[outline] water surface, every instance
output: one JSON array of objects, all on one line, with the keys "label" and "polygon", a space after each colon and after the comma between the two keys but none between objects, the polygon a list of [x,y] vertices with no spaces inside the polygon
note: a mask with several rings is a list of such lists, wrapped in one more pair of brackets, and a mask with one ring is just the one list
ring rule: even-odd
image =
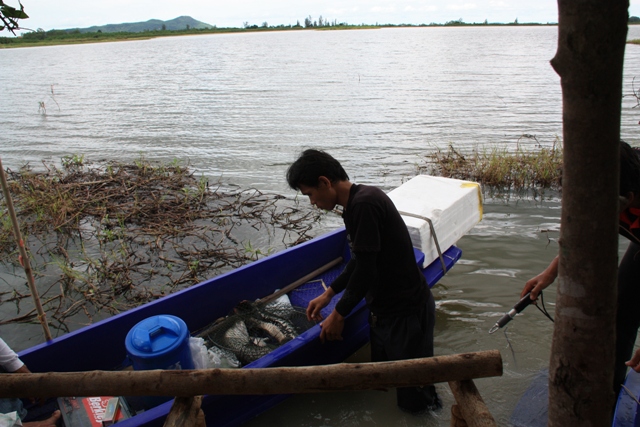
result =
[{"label": "water surface", "polygon": [[[41,161],[59,162],[61,156],[79,154],[89,160],[112,159],[127,161],[143,156],[152,160],[179,160],[203,174],[236,185],[294,196],[283,179],[287,167],[304,147],[321,147],[340,159],[354,182],[375,184],[388,191],[415,174],[427,154],[452,144],[461,150],[500,145],[551,146],[562,136],[561,83],[549,63],[557,47],[557,27],[491,27],[487,28],[423,28],[350,31],[310,31],[212,35],[164,38],[142,41],[0,50],[0,88],[5,100],[0,105],[0,155],[5,166],[16,169],[27,162],[38,168]],[[498,425],[506,425],[519,396],[538,371],[548,365],[553,324],[532,306],[508,326],[506,333],[487,334],[494,322],[517,301],[524,282],[540,272],[556,254],[560,213],[560,195],[551,193],[535,199],[487,199],[483,221],[458,242],[464,257],[433,290],[437,302],[436,355],[499,349],[505,362],[503,377],[475,381]],[[333,393],[297,396],[248,424],[256,426],[449,426],[449,409],[454,400],[446,384],[437,385],[447,409],[424,417],[411,417],[396,409],[394,392]],[[626,46],[622,126],[621,133],[633,145],[640,145],[633,78],[640,73],[640,46]],[[33,325],[1,325],[0,334],[18,351],[42,341],[40,327]],[[544,292],[547,307],[553,316],[555,285]],[[0,306],[2,318],[15,315],[8,303]],[[330,216],[321,228],[334,228],[340,221]],[[640,38],[640,28],[631,26],[629,38]],[[354,360],[367,360],[364,348]],[[38,110],[39,102],[45,102],[46,113]]]}]

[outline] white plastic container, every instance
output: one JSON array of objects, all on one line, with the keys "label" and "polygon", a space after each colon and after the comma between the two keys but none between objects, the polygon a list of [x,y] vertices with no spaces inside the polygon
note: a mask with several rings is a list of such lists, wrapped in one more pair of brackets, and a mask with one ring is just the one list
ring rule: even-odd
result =
[{"label": "white plastic container", "polygon": [[[446,250],[474,227],[482,218],[482,197],[480,185],[474,182],[426,175],[419,175],[391,191],[388,195],[402,215],[410,234],[414,248],[419,248],[425,255],[424,268],[439,257],[436,239],[442,252]],[[432,222],[435,233],[434,237],[428,219]]]}]

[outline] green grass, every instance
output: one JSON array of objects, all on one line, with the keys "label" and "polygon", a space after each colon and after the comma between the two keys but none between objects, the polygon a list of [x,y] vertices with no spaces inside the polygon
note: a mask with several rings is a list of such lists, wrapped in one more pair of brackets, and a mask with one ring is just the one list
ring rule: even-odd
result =
[{"label": "green grass", "polygon": [[464,152],[451,145],[446,149],[438,149],[426,158],[426,164],[419,167],[420,171],[433,175],[466,180],[474,181],[491,190],[523,191],[546,189],[560,190],[562,182],[562,148],[558,140],[550,147],[544,147],[538,144],[533,147],[525,146],[518,144],[515,150],[504,146],[500,146],[477,148]]}]

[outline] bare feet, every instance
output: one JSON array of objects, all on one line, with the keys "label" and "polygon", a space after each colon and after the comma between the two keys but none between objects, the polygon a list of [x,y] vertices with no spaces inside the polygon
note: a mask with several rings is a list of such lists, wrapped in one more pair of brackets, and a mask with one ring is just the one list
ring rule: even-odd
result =
[{"label": "bare feet", "polygon": [[25,427],[55,427],[58,420],[61,416],[60,410],[55,410],[49,418],[45,420],[37,421],[27,422],[22,425]]}]

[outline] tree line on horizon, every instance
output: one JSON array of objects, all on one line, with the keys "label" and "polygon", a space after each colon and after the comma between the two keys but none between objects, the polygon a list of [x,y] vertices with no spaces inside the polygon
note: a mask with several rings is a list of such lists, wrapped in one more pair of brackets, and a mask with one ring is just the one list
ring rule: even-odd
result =
[{"label": "tree line on horizon", "polygon": [[[199,26],[187,24],[181,29],[167,28],[166,21],[152,20],[142,23],[133,23],[127,24],[127,30],[117,30],[119,24],[113,24],[100,27],[78,28],[61,30],[55,29],[47,31],[41,28],[34,31],[22,32],[19,37],[0,37],[0,44],[29,44],[47,42],[53,43],[58,42],[80,42],[103,41],[113,39],[143,38],[164,35],[199,34],[229,32],[279,30],[327,29],[372,28],[405,27],[439,27],[462,26],[490,26],[539,25],[557,25],[553,23],[519,23],[517,18],[511,23],[490,23],[486,20],[482,23],[467,23],[460,19],[448,21],[443,24],[438,23],[422,24],[352,24],[326,19],[321,16],[314,20],[310,14],[302,23],[298,20],[295,25],[269,25],[266,21],[259,25],[243,22],[242,27],[218,27],[214,25]],[[135,30],[132,26],[149,23],[153,21],[153,28],[146,28],[142,30]],[[196,23],[200,22],[189,18]]]},{"label": "tree line on horizon", "polygon": [[[106,39],[121,38],[152,37],[157,35],[203,33],[299,29],[328,29],[406,27],[434,27],[479,26],[556,25],[558,23],[520,23],[516,17],[513,22],[503,23],[489,22],[486,18],[483,23],[466,22],[461,18],[443,23],[415,24],[378,24],[352,24],[324,18],[321,14],[316,20],[310,15],[305,17],[302,23],[298,20],[295,25],[288,24],[270,25],[265,21],[261,25],[251,24],[246,20],[241,27],[218,27],[214,25],[205,24],[190,17],[182,17],[167,21],[153,20],[126,25],[149,24],[142,30],[135,28],[120,29],[123,24],[112,24],[99,27],[80,28],[60,30],[54,29],[46,31],[42,28],[32,31],[21,33],[19,37],[0,37],[0,44],[9,44],[36,43],[48,40],[52,43],[56,41],[65,42],[81,41],[98,41]],[[0,0],[0,18],[5,26],[0,26],[0,31],[6,29],[15,35],[15,31],[22,28],[18,25],[18,20],[28,18],[22,6],[20,10],[8,6]],[[187,23],[182,29],[176,29],[175,24],[168,28],[166,25],[182,18],[186,18],[192,21],[195,25]],[[640,17],[632,16],[628,18],[630,24],[640,24]],[[153,28],[149,28],[152,22]]]},{"label": "tree line on horizon", "polygon": [[513,22],[506,23],[488,22],[487,18],[483,23],[467,23],[461,18],[445,22],[444,24],[432,22],[428,24],[424,23],[420,24],[407,24],[409,23],[393,24],[390,23],[382,24],[377,23],[373,24],[349,24],[346,22],[338,22],[336,19],[332,20],[323,18],[321,14],[316,21],[310,14],[304,20],[302,25],[298,19],[295,25],[282,25],[270,26],[265,20],[261,25],[251,24],[247,21],[243,23],[243,29],[273,28],[314,28],[337,27],[415,27],[438,26],[456,26],[499,25],[555,25],[558,23],[530,23],[520,24],[517,17]]},{"label": "tree line on horizon", "polygon": [[[324,19],[321,14],[316,21],[310,15],[304,19],[304,27],[299,21],[294,25],[286,25],[282,24],[274,26],[270,26],[266,21],[259,26],[255,24],[251,25],[248,21],[243,22],[242,29],[248,30],[276,28],[274,29],[295,28],[342,27],[381,27],[426,26],[454,26],[477,25],[520,25],[517,17],[512,23],[489,23],[487,19],[482,23],[465,23],[462,18],[448,21],[443,24],[433,22],[429,24],[378,24],[377,21],[375,25],[369,24],[351,25],[345,22],[339,22],[335,19],[332,21],[328,19]],[[0,0],[0,32],[6,30],[16,35],[15,31],[23,28],[19,27],[19,20],[29,18],[25,11],[21,1],[19,9],[8,5],[2,0]],[[37,30],[21,34],[22,38],[32,33],[37,33],[36,39],[46,37],[46,33],[62,31],[65,32],[83,32],[79,29],[61,30],[54,30],[46,31],[39,27]],[[205,25],[211,29],[218,29],[215,25],[206,24],[193,20],[199,24],[197,29],[202,30]],[[634,16],[630,16],[627,21],[632,24],[640,23],[640,17]],[[521,25],[545,25],[545,24],[529,22]],[[184,30],[190,30],[192,29],[190,24],[186,24]],[[167,31],[166,24],[162,24],[161,31]],[[546,25],[556,25],[558,24],[547,22]],[[182,18],[193,19],[189,17],[180,17],[175,20]],[[150,21],[163,22],[158,20],[150,20]],[[226,29],[234,29],[232,26]],[[97,30],[97,34],[103,31]]]}]

